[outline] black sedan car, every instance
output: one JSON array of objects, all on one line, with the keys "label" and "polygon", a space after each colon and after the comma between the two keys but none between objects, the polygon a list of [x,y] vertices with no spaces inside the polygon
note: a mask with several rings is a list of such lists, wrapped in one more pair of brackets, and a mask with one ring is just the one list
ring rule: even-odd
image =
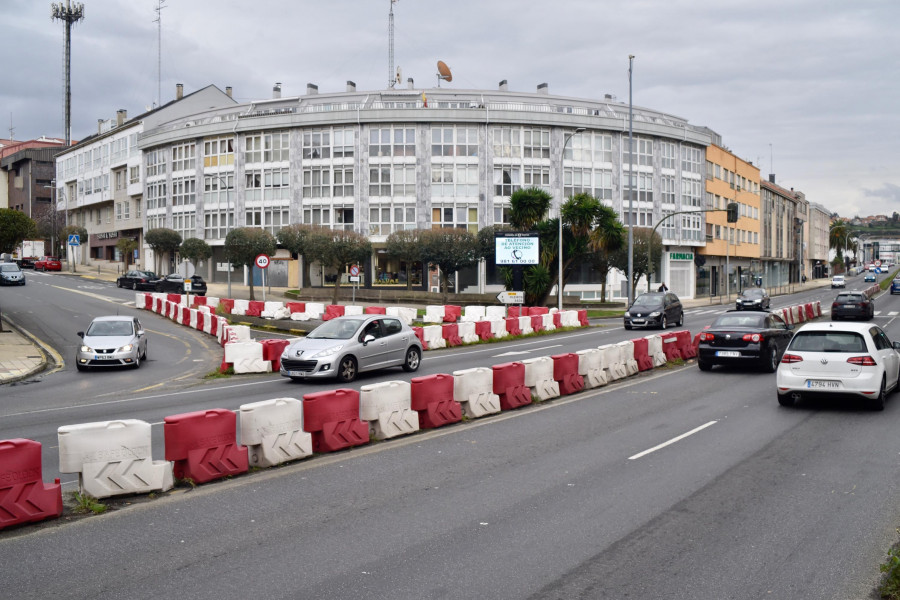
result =
[{"label": "black sedan car", "polygon": [[159,278],[153,271],[131,270],[117,278],[116,283],[117,287],[135,290],[155,291],[155,286],[154,282]]},{"label": "black sedan car", "polygon": [[770,297],[764,288],[751,288],[743,291],[743,293],[736,298],[736,310],[744,309],[753,310],[766,310],[770,309]]},{"label": "black sedan car", "polygon": [[835,321],[846,318],[858,318],[866,320],[871,320],[874,316],[875,304],[873,299],[869,298],[862,292],[843,292],[838,294],[831,307],[831,320]]},{"label": "black sedan car", "polygon": [[[163,278],[157,279],[152,282],[155,290],[158,292],[182,294],[186,293],[184,284],[185,280],[179,273],[172,273]],[[196,295],[205,296],[207,291],[207,287],[205,282],[201,276],[197,275],[193,275],[190,279],[191,283],[191,288],[190,293]]]},{"label": "black sedan car", "polygon": [[758,367],[767,372],[775,372],[785,349],[793,336],[792,328],[777,315],[763,311],[728,311],[717,318],[710,327],[699,333],[698,364],[701,371],[710,371],[714,365],[739,365],[750,364]]},{"label": "black sedan car", "polygon": [[674,293],[668,292],[657,292],[640,294],[624,314],[624,329],[629,330],[636,327],[648,328],[655,327],[664,329],[672,323],[680,327],[683,323],[683,309],[681,301]]}]

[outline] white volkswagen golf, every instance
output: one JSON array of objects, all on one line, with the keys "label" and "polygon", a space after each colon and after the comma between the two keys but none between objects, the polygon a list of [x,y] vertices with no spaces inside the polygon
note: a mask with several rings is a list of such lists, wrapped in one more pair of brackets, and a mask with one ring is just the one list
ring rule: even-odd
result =
[{"label": "white volkswagen golf", "polygon": [[886,392],[896,390],[900,381],[900,342],[891,342],[881,328],[870,323],[844,323],[827,322],[804,325],[793,337],[783,356],[776,373],[777,399],[782,406],[791,406],[802,398],[844,396],[867,399],[876,410],[883,410]]}]

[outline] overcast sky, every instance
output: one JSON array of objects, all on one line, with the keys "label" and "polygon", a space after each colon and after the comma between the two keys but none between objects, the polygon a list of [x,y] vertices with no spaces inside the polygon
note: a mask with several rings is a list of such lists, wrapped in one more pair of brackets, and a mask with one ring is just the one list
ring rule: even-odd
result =
[{"label": "overcast sky", "polygon": [[[597,99],[608,93],[628,102],[628,55],[634,53],[633,104],[673,114],[718,131],[729,150],[760,167],[762,178],[774,171],[778,184],[805,192],[808,199],[846,216],[900,212],[900,33],[900,3],[896,0],[709,0],[514,0],[399,0],[394,6],[396,65],[421,88],[435,87],[436,60],[444,60],[453,70],[453,81],[442,86],[460,89],[495,89],[504,78],[512,91],[534,91],[539,83],[548,82],[551,94]],[[355,81],[359,90],[379,90],[388,87],[388,0],[165,0],[162,16],[162,103],[173,99],[176,83],[183,83],[187,94],[208,85],[232,86],[238,102],[270,98],[274,82],[281,82],[284,96],[303,95],[308,82],[317,84],[321,93],[343,91],[347,80]],[[159,98],[157,0],[84,0],[86,18],[72,29],[72,138],[77,139],[95,133],[97,120],[113,118],[118,108],[136,116]],[[0,0],[0,56],[5,57],[0,91],[0,138],[8,138],[11,124],[16,140],[63,136],[63,24],[51,20],[51,2],[39,0]]]}]

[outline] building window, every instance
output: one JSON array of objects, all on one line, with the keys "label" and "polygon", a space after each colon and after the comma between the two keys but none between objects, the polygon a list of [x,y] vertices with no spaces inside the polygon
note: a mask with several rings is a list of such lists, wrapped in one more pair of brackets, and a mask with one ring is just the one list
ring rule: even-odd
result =
[{"label": "building window", "polygon": [[[701,149],[699,148],[687,146],[682,146],[681,150],[682,166],[682,171],[699,174],[702,160]],[[733,186],[733,178],[731,182]]]},{"label": "building window", "polygon": [[122,202],[122,220],[126,220],[130,219],[130,210],[131,200],[127,200]]},{"label": "building window", "polygon": [[370,205],[370,231],[371,235],[388,235],[393,232],[408,229],[416,229],[416,210],[414,205],[410,204],[380,204]]},{"label": "building window", "polygon": [[588,194],[600,200],[611,202],[612,198],[612,172],[604,170],[595,171],[590,169],[566,168],[563,175],[564,185],[564,196],[568,198],[581,193]]},{"label": "building window", "polygon": [[226,204],[230,203],[232,190],[234,189],[234,175],[231,171],[220,175],[204,175],[204,205],[207,206],[213,204]]},{"label": "building window", "polygon": [[395,128],[378,128],[370,129],[370,145],[369,147],[370,157],[385,157],[389,156],[400,157],[404,156],[415,157],[415,128]]},{"label": "building window", "polygon": [[152,177],[158,175],[166,174],[166,157],[164,149],[156,149],[145,153],[145,160],[147,177]]},{"label": "building window", "polygon": [[262,162],[262,135],[259,134],[255,135],[248,135],[244,137],[244,159],[246,164],[253,164]]},{"label": "building window", "polygon": [[194,177],[186,178],[173,179],[172,184],[172,205],[177,206],[194,205],[196,196],[196,181]]},{"label": "building window", "polygon": [[331,131],[327,129],[325,130],[310,130],[304,131],[302,139],[302,157],[305,159],[326,159],[331,158],[331,142],[330,144]]},{"label": "building window", "polygon": [[581,133],[573,135],[570,141],[565,146],[564,159],[582,162],[591,162],[612,163],[612,136],[608,135],[595,133],[596,134]]},{"label": "building window", "polygon": [[449,228],[457,228],[464,229],[475,235],[478,231],[478,210],[476,206],[448,204],[450,205],[432,206],[432,229]]},{"label": "building window", "polygon": [[129,184],[138,184],[140,181],[140,166],[130,166],[129,169]]},{"label": "building window", "polygon": [[195,168],[195,161],[196,145],[192,141],[191,143],[180,144],[172,147],[172,171],[176,172]]},{"label": "building window", "polygon": [[498,158],[522,158],[521,130],[517,128],[503,127],[497,127],[492,129],[493,150],[494,156]]},{"label": "building window", "polygon": [[[640,201],[653,202],[653,196],[652,185],[653,177],[651,173],[638,173],[630,175],[623,174],[626,181],[624,193],[624,199],[627,201],[629,197],[636,201]],[[637,188],[635,193],[635,187]]]},{"label": "building window", "polygon": [[304,198],[316,198],[331,197],[331,170],[326,167],[318,167],[314,168],[308,168],[303,170],[303,182],[302,193]]},{"label": "building window", "polygon": [[661,189],[661,202],[664,204],[675,204],[676,200],[676,183],[674,175],[662,175],[660,179]]},{"label": "building window", "polygon": [[263,200],[290,200],[290,180],[288,168],[275,168],[273,169],[265,169],[263,172]]},{"label": "building window", "polygon": [[432,164],[432,197],[478,197],[477,165],[450,165]]},{"label": "building window", "polygon": [[264,150],[264,162],[284,162],[289,161],[289,134],[286,132],[276,132],[272,133],[268,133],[263,136]]},{"label": "building window", "polygon": [[550,130],[541,128],[539,129],[525,129],[523,133],[523,156],[526,158],[550,158]]},{"label": "building window", "polygon": [[115,187],[116,191],[124,190],[126,186],[126,173],[124,169],[115,171]]},{"label": "building window", "polygon": [[217,137],[204,140],[204,167],[226,166],[234,164],[234,139],[231,137]]},{"label": "building window", "polygon": [[287,207],[264,207],[256,206],[254,207],[247,207],[245,211],[245,226],[250,227],[257,227],[265,229],[274,235],[283,227],[289,224],[289,211]]},{"label": "building window", "polygon": [[370,168],[370,196],[415,196],[415,167],[410,165],[384,165]]},{"label": "building window", "polygon": [[355,139],[355,132],[351,129],[333,129],[333,154],[334,158],[352,158],[354,155]]},{"label": "building window", "polygon": [[697,180],[682,178],[682,206],[701,207],[702,184],[700,180]]},{"label": "building window", "polygon": [[161,181],[147,184],[146,198],[147,208],[148,211],[153,209],[166,207],[167,203],[167,189],[166,182]]},{"label": "building window", "polygon": [[494,178],[495,196],[508,197],[514,192],[521,189],[521,169],[518,167],[494,167]]},{"label": "building window", "polygon": [[634,162],[639,166],[653,167],[653,159],[652,140],[650,139],[639,137],[634,137]]},{"label": "building window", "polygon": [[509,215],[510,209],[509,205],[495,202],[493,212],[494,210],[494,218],[493,225],[509,225]]},{"label": "building window", "polygon": [[204,239],[224,239],[229,231],[234,227],[234,215],[233,211],[223,208],[215,208],[211,210],[204,208]]},{"label": "building window", "polygon": [[354,211],[353,206],[311,205],[304,208],[303,215],[304,223],[329,228],[343,230],[353,230],[354,222]]},{"label": "building window", "polygon": [[333,197],[354,197],[354,181],[352,168],[335,168],[333,172]]},{"label": "building window", "polygon": [[702,221],[700,215],[681,215],[681,239],[685,240],[702,241],[701,233]]},{"label": "building window", "polygon": [[187,212],[179,213],[177,212],[172,214],[173,224],[173,229],[182,235],[182,239],[187,239],[196,236],[195,219],[195,212]]},{"label": "building window", "polygon": [[534,187],[543,189],[549,192],[549,167],[525,166],[523,169],[523,186],[527,188]]},{"label": "building window", "polygon": [[478,148],[477,129],[472,127],[436,126],[431,128],[432,157],[450,156],[473,157],[478,157]]},{"label": "building window", "polygon": [[117,221],[122,219],[122,202],[118,202],[115,204],[116,212],[116,219]]},{"label": "building window", "polygon": [[674,170],[676,167],[677,152],[676,145],[670,142],[660,142],[660,167],[664,169],[670,169]]}]

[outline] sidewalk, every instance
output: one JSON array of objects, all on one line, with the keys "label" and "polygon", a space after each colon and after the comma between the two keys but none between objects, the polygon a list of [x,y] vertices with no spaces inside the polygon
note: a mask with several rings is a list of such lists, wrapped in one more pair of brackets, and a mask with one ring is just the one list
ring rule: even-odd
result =
[{"label": "sidewalk", "polygon": [[47,361],[45,355],[35,342],[10,324],[4,317],[0,322],[0,375],[0,385],[21,380],[40,372],[46,367]]}]

